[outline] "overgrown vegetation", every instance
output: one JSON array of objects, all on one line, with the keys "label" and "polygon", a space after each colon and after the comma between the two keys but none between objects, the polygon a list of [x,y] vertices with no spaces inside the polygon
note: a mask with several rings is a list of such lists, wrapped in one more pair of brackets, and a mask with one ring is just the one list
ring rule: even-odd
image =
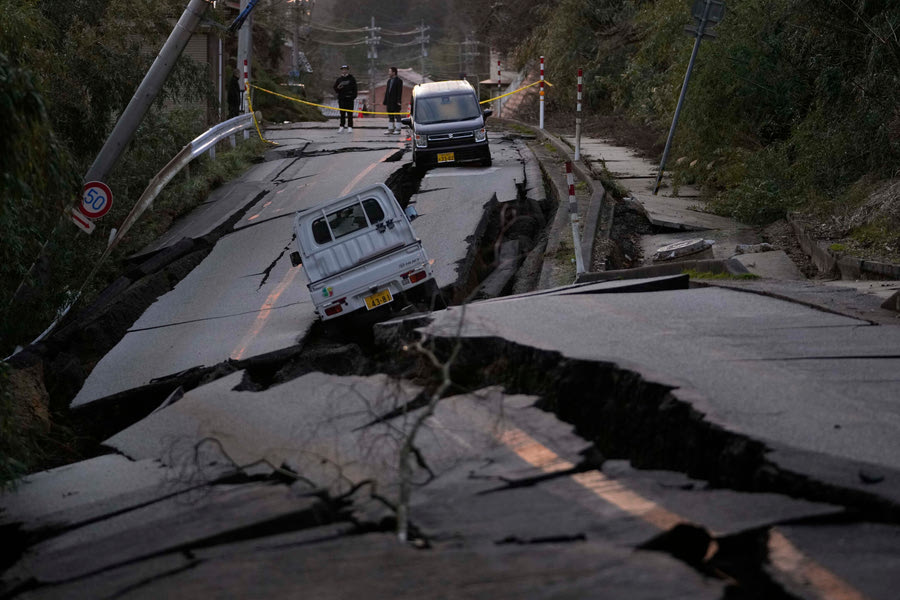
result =
[{"label": "overgrown vegetation", "polygon": [[[900,218],[896,217],[900,193],[883,182],[898,176],[900,137],[900,4],[878,0],[736,0],[728,2],[726,18],[716,28],[718,39],[702,43],[667,167],[675,173],[675,184],[700,183],[716,211],[753,224],[765,224],[797,210],[820,222],[837,221],[829,236],[860,238],[873,247],[900,248]],[[517,52],[521,66],[543,54],[547,57],[547,77],[557,85],[548,97],[548,111],[567,111],[574,105],[574,77],[578,67],[584,68],[586,114],[619,115],[641,126],[651,126],[663,140],[672,118],[694,40],[682,31],[692,21],[690,0],[564,0],[559,3],[534,3],[538,25]],[[891,192],[879,202],[880,209],[862,224],[846,218],[871,204],[868,195],[859,193],[860,185]]]},{"label": "overgrown vegetation", "polygon": [[[207,106],[217,107],[209,67],[183,55],[141,124],[133,140],[106,180],[113,191],[113,210],[97,222],[93,235],[85,235],[72,224],[68,212],[80,196],[80,182],[151,64],[185,6],[183,0],[165,0],[155,3],[135,3],[127,0],[77,1],[62,5],[51,0],[0,1],[4,24],[0,28],[0,117],[5,135],[0,142],[0,236],[0,358],[37,336],[72,299],[103,250],[111,229],[119,226],[150,180],[184,145],[213,124],[207,121]],[[165,230],[173,220],[206,199],[210,190],[240,173],[263,149],[262,143],[241,144],[237,152],[220,151],[216,162],[202,158],[192,163],[190,180],[184,174],[171,183],[106,263],[85,292],[86,302],[119,273],[122,258],[137,251]],[[287,121],[322,118],[315,110],[289,108],[275,116]],[[257,83],[275,86],[263,67],[254,69]],[[207,17],[223,20],[225,13],[209,9]],[[255,109],[275,112],[275,105],[263,102]]]},{"label": "overgrown vegetation", "polygon": [[758,275],[751,273],[734,274],[727,272],[698,271],[694,269],[687,269],[682,271],[682,274],[687,274],[692,279],[721,280],[750,280],[759,279]]}]

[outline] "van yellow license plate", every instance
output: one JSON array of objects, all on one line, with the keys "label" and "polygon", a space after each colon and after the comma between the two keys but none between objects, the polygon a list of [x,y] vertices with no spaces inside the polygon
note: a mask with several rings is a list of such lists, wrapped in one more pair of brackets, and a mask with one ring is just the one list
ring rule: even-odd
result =
[{"label": "van yellow license plate", "polygon": [[452,151],[448,153],[437,153],[437,163],[452,162],[455,160],[455,155]]},{"label": "van yellow license plate", "polygon": [[365,302],[368,310],[371,310],[377,307],[391,302],[393,299],[389,289],[385,289],[365,298]]}]

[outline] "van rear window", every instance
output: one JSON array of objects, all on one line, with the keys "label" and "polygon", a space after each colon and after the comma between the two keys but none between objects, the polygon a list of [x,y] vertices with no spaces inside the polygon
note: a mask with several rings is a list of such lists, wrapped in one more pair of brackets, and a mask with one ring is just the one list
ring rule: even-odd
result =
[{"label": "van rear window", "polygon": [[383,220],[386,216],[380,204],[375,198],[368,198],[359,203],[354,204],[328,214],[313,221],[312,226],[313,237],[316,243],[320,245],[325,244],[354,232],[358,231]]}]

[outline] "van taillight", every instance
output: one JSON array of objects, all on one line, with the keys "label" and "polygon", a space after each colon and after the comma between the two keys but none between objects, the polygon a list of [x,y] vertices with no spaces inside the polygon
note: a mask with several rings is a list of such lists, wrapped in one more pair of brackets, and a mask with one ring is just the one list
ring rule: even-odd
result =
[{"label": "van taillight", "polygon": [[409,279],[411,283],[415,283],[424,279],[427,275],[425,271],[418,271],[410,274]]}]

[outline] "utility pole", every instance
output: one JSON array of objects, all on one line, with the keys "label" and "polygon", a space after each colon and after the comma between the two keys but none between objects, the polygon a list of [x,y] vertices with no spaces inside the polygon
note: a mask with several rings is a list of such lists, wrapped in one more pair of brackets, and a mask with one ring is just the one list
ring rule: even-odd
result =
[{"label": "utility pole", "polygon": [[[472,71],[472,59],[480,54],[478,51],[478,42],[472,38],[467,34],[464,44],[464,57],[465,73],[468,74]],[[477,75],[477,68],[476,70],[476,81],[480,81],[480,79]]]},{"label": "utility pole", "polygon": [[176,62],[202,18],[207,4],[205,0],[191,0],[127,106],[122,113],[113,130],[85,176],[84,182],[104,181],[124,151],[170,73]]},{"label": "utility pole", "polygon": [[428,54],[426,43],[430,40],[430,36],[426,36],[425,32],[429,29],[424,26],[424,20],[421,20],[419,41],[421,45],[421,52],[420,59],[422,83],[425,83],[425,58]]},{"label": "utility pole", "polygon": [[381,39],[377,34],[381,28],[376,28],[374,16],[372,16],[370,27],[366,29],[367,35],[366,43],[368,48],[367,56],[369,60],[369,95],[368,100],[369,110],[375,110],[375,100],[374,96],[375,80],[375,62],[378,57],[377,46]]},{"label": "utility pole", "polygon": [[292,29],[292,50],[291,65],[292,75],[295,71],[299,75],[299,47],[300,31],[302,4],[303,0],[288,0],[291,4],[293,8],[292,13],[293,28]]},{"label": "utility pole", "polygon": [[702,38],[716,38],[716,33],[706,30],[718,24],[725,15],[725,5],[723,0],[695,0],[692,10],[692,15],[696,22],[696,26],[685,26],[685,32],[695,37],[695,41],[668,136],[654,186],[653,195],[657,195],[663,175],[675,132],[685,99],[688,85]]},{"label": "utility pole", "polygon": [[[251,77],[252,45],[252,35],[253,17],[251,12],[246,19],[238,31],[238,45],[237,66],[241,71],[241,75],[245,82]],[[242,90],[242,112],[246,114],[249,110],[248,105],[248,99],[249,90]],[[240,7],[241,13],[245,10],[250,0],[240,0]]]}]

